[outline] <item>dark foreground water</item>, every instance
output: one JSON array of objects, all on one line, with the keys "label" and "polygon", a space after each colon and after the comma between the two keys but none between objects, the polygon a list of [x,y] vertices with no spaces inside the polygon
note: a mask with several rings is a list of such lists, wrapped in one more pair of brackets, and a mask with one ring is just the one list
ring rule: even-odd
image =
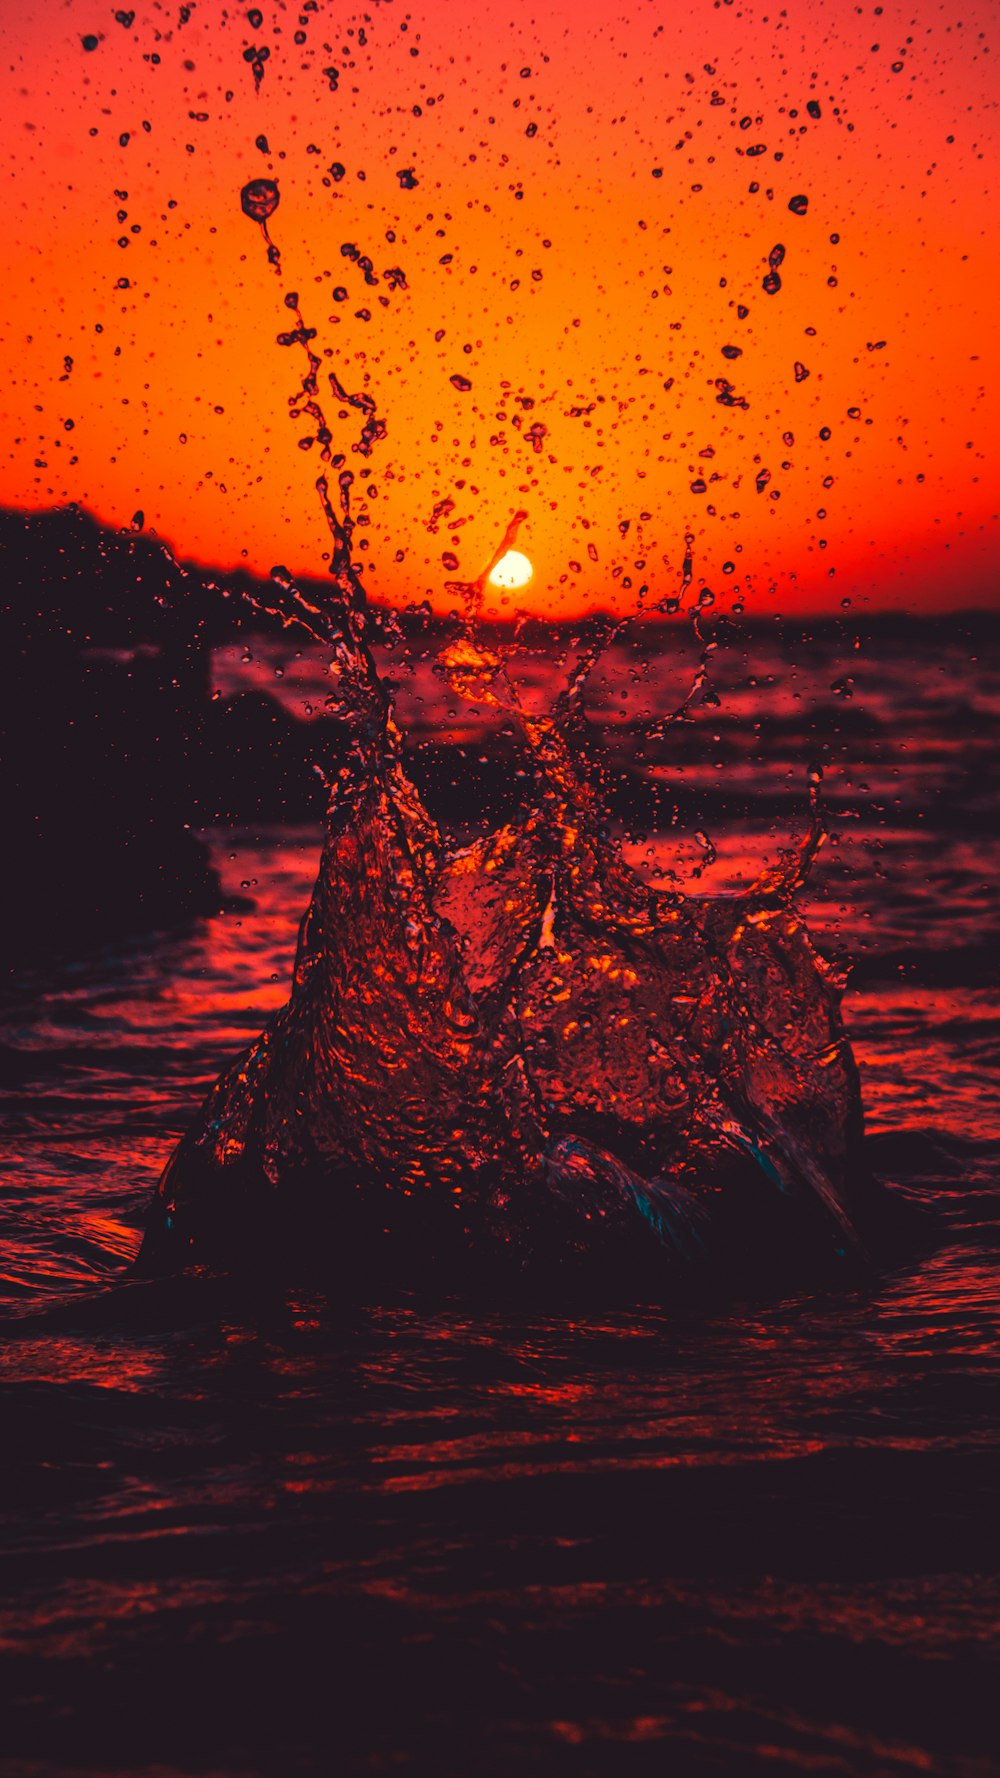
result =
[{"label": "dark foreground water", "polygon": [[[7,1775],[414,1773],[990,1773],[997,1764],[1000,1511],[997,881],[997,652],[986,629],[882,632],[851,653],[846,639],[757,641],[719,666],[722,703],[672,735],[643,771],[666,787],[659,829],[636,815],[629,856],[690,881],[709,835],[720,856],[697,887],[725,892],[802,821],[804,764],[824,747],[833,834],[803,901],[820,942],[856,960],[845,1006],[862,1073],[873,1162],[898,1193],[927,1211],[921,1242],[861,1289],[676,1312],[668,1302],[560,1307],[409,1300],[348,1305],[290,1279],[265,1288],[204,1276],[141,1285],[126,1279],[155,1177],[219,1068],[285,999],[295,930],[315,869],[318,834],[286,827],[209,833],[228,887],[248,904],[197,926],[23,968],[8,986],[4,1008],[3,1399],[0,1427],[0,1771]],[[612,759],[631,760],[629,699],[667,706],[679,664],[616,658],[596,696]],[[224,694],[249,672],[299,712],[329,694],[321,661],[260,647],[252,664],[228,654],[215,664]],[[417,732],[468,740],[477,727],[425,672],[406,693]],[[542,688],[551,672],[538,658],[523,669]]]}]

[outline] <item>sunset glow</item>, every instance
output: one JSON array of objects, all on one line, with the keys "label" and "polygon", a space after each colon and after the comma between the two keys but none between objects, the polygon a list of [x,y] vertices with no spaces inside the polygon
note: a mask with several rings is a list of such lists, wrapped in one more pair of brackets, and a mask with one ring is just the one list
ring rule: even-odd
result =
[{"label": "sunset glow", "polygon": [[[357,457],[358,412],[333,405],[334,447],[354,471],[358,561],[376,598],[451,606],[446,580],[479,572],[516,506],[529,511],[533,604],[555,615],[659,601],[675,587],[690,533],[696,573],[722,606],[840,609],[842,599],[928,607],[981,603],[990,596],[996,518],[988,456],[998,422],[987,402],[999,253],[986,187],[995,109],[994,10],[981,2],[862,6],[819,0],[796,11],[705,3],[670,14],[646,2],[453,7],[436,0],[345,11],[338,6],[105,10],[27,0],[0,21],[8,179],[3,340],[8,363],[0,501],[31,508],[77,502],[122,528],[137,512],[183,556],[224,567],[321,573],[329,543],[314,489],[319,452],[293,397],[302,367],[287,343],[293,293],[322,360],[348,394],[371,396],[388,431],[369,459]],[[275,182],[281,199],[267,226],[282,255],[279,282],[239,195],[251,180]]]}]

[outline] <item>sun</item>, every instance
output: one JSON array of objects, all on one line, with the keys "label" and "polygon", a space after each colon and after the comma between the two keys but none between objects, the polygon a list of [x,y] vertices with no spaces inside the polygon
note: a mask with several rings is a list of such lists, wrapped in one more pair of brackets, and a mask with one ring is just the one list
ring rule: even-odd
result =
[{"label": "sun", "polygon": [[508,550],[495,565],[488,576],[489,585],[499,589],[508,590],[518,589],[527,585],[533,574],[532,564],[526,556],[517,550]]}]

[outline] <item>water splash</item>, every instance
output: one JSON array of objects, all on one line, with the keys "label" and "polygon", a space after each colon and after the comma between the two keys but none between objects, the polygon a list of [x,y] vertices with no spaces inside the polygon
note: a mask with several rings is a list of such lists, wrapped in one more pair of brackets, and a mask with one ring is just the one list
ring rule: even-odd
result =
[{"label": "water splash", "polygon": [[[507,1263],[545,1275],[586,1262],[619,1279],[696,1268],[753,1272],[780,1253],[838,1258],[862,1253],[871,1188],[860,1157],[862,1120],[856,1070],[840,1017],[838,983],[812,946],[793,901],[824,838],[819,767],[810,770],[811,821],[806,836],[740,896],[710,900],[653,889],[628,867],[605,819],[599,771],[586,744],[586,685],[604,651],[642,611],[596,629],[549,713],[529,712],[514,688],[507,649],[485,645],[479,632],[485,585],[528,515],[516,511],[476,580],[447,582],[463,613],[438,662],[455,696],[497,711],[518,737],[526,788],[518,818],[464,848],[449,845],[430,818],[406,770],[391,688],[378,674],[372,650],[377,624],[352,554],[351,473],[335,453],[319,390],[321,362],[293,291],[284,297],[296,326],[278,342],[302,348],[307,366],[291,409],[310,418],[323,466],[315,485],[333,543],[328,592],[308,599],[285,568],[272,571],[273,611],[333,648],[353,745],[332,786],[320,874],[301,930],[290,1001],[220,1081],[166,1169],[151,1210],[143,1261],[150,1265],[265,1257],[323,1234],[324,1252],[355,1269],[367,1260],[414,1283],[431,1267]],[[675,710],[646,724],[647,738],[661,738],[706,688],[715,642],[700,627],[712,594],[703,587],[692,607],[702,652],[690,689]],[[267,229],[279,199],[274,182],[255,180],[241,194],[279,277],[282,258]],[[365,457],[386,432],[369,395],[350,396],[334,371],[330,392],[364,417],[354,450]],[[686,537],[680,597],[693,589],[693,538]],[[715,848],[699,835],[705,869]]]}]

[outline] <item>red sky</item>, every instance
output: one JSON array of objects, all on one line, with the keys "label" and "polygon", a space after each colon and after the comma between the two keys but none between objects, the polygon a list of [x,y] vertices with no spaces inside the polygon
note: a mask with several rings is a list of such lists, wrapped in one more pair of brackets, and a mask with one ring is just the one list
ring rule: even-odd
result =
[{"label": "red sky", "polygon": [[[7,195],[2,337],[7,360],[0,502],[31,507],[76,501],[123,527],[136,511],[182,555],[212,564],[321,573],[327,541],[313,484],[320,465],[307,416],[288,417],[304,361],[275,337],[293,324],[282,297],[295,290],[324,362],[348,391],[372,394],[389,431],[368,460],[352,453],[360,416],[326,396],[336,443],[357,475],[358,559],[378,597],[453,605],[445,581],[480,570],[517,506],[528,510],[520,542],[537,571],[518,603],[558,616],[672,593],[690,530],[697,574],[721,603],[743,597],[749,610],[839,609],[842,600],[935,609],[991,602],[996,539],[993,374],[1000,255],[988,192],[997,113],[996,9],[981,2],[913,5],[664,3],[381,3],[354,12],[340,0],[248,7],[21,2],[0,19]],[[282,198],[270,229],[283,254],[279,280],[239,202],[244,182],[276,176]],[[764,293],[769,253],[781,244],[780,291]],[[259,94],[245,51],[267,48]],[[448,497],[454,510],[431,530],[433,508]],[[372,260],[370,286],[346,244]]]}]

